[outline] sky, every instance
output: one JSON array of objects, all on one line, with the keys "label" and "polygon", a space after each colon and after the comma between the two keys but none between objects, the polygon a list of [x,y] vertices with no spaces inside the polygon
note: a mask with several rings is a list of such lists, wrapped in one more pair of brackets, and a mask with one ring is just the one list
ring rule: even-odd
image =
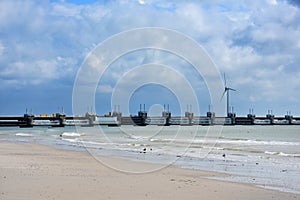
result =
[{"label": "sky", "polygon": [[[204,50],[214,63],[220,74],[221,80],[225,72],[227,85],[237,90],[230,92],[230,104],[239,117],[248,114],[249,108],[253,108],[256,115],[263,116],[271,110],[274,115],[283,116],[289,111],[295,116],[300,116],[300,6],[297,0],[256,0],[252,1],[244,0],[211,0],[190,0],[182,1],[152,0],[124,0],[116,1],[100,0],[0,0],[0,115],[23,115],[26,109],[37,115],[43,113],[50,114],[62,109],[68,114],[72,115],[73,91],[78,72],[93,50],[114,35],[133,29],[148,27],[158,27],[177,31],[196,41]],[[87,104],[86,110],[93,110],[102,115],[112,110],[114,106],[111,99],[115,88],[124,76],[129,81],[138,81],[144,77],[130,75],[134,67],[152,63],[157,63],[173,68],[180,76],[168,72],[167,68],[162,68],[161,72],[147,74],[147,79],[165,77],[174,85],[180,81],[178,77],[188,80],[198,99],[198,106],[191,102],[192,107],[200,106],[200,115],[205,115],[211,102],[210,91],[202,76],[196,73],[190,63],[172,53],[153,49],[146,49],[126,54],[113,62],[102,76],[95,91],[95,105]],[[178,96],[187,94],[185,89],[181,89],[180,94],[163,85],[149,83],[138,88],[132,93],[127,108],[119,107],[124,114],[136,114],[139,109],[139,104],[146,104],[146,110],[155,115],[160,113],[164,104],[169,106],[173,115],[183,115],[179,107],[190,108],[186,102],[182,106]],[[226,103],[220,92],[220,102]],[[123,92],[128,90],[123,86]],[[155,38],[158,43],[160,38]]]}]

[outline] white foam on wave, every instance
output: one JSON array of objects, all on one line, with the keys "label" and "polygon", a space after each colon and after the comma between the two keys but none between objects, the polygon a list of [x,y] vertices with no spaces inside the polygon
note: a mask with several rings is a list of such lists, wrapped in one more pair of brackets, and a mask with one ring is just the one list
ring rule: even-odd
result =
[{"label": "white foam on wave", "polygon": [[289,146],[300,146],[300,144],[299,142],[295,142],[275,141],[269,141],[255,140],[251,140],[243,139],[239,140],[221,139],[209,139],[205,138],[201,139],[192,139],[186,138],[188,139],[174,138],[153,138],[149,140],[152,142],[170,142],[183,143],[187,143],[192,144],[190,143],[197,144],[197,143],[201,144],[205,143],[212,144],[216,143],[221,144],[233,144],[240,145],[238,144],[249,145],[268,145]]},{"label": "white foam on wave", "polygon": [[32,134],[24,133],[17,133],[14,135],[24,137],[32,137],[33,135]]},{"label": "white foam on wave", "polygon": [[149,138],[150,137],[140,136],[134,135],[130,135],[131,140],[132,139],[139,140],[148,140]]},{"label": "white foam on wave", "polygon": [[280,153],[278,152],[277,152],[265,151],[265,154],[272,155],[276,155]]},{"label": "white foam on wave", "polygon": [[294,153],[289,153],[279,152],[275,152],[265,151],[265,154],[272,155],[276,155],[288,157],[300,157],[300,154]]},{"label": "white foam on wave", "polygon": [[102,142],[104,143],[99,142],[89,141],[82,141],[83,144],[88,145],[86,144],[95,145],[110,145],[113,143],[108,143]]},{"label": "white foam on wave", "polygon": [[278,154],[281,156],[294,157],[300,157],[300,154],[292,154],[294,153],[290,154],[281,152]]},{"label": "white foam on wave", "polygon": [[67,137],[79,137],[85,135],[83,133],[69,132],[64,132],[60,135]]},{"label": "white foam on wave", "polygon": [[73,143],[76,143],[80,141],[79,138],[69,139],[71,138],[63,138],[62,140]]},{"label": "white foam on wave", "polygon": [[214,144],[217,140],[205,139],[192,139],[186,138],[188,139],[174,138],[153,138],[148,141],[155,142],[159,142],[163,143],[161,142],[172,143],[178,143],[195,144],[212,143]]},{"label": "white foam on wave", "polygon": [[288,146],[300,146],[300,143],[296,142],[292,142],[278,141],[270,141],[254,140],[218,140],[218,143],[223,144],[227,144],[225,143],[232,144],[236,144],[253,145],[271,145]]}]

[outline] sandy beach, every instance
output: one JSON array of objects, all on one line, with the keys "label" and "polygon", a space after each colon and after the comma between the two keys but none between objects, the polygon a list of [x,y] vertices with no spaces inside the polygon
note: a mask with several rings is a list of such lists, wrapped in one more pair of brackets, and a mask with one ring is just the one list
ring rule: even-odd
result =
[{"label": "sandy beach", "polygon": [[[262,199],[266,200],[271,199],[300,199],[300,195],[264,189],[249,184],[233,183],[207,179],[206,176],[223,176],[215,173],[197,170],[182,169],[171,166],[149,173],[136,174],[120,172],[110,168],[102,164],[96,159],[86,152],[77,152],[66,150],[60,150],[52,147],[29,143],[5,143],[1,142],[0,155],[0,199],[6,200],[13,199],[70,199],[74,200],[81,199],[183,199],[220,199],[224,200],[243,199]],[[113,158],[100,158],[110,163],[114,163],[114,166],[123,165],[133,166],[136,168],[146,168],[154,164],[136,162]]]}]

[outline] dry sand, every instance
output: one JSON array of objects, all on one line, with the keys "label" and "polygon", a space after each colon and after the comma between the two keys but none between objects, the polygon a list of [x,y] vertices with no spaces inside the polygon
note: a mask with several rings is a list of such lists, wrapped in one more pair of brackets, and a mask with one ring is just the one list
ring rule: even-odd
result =
[{"label": "dry sand", "polygon": [[[300,199],[300,195],[281,192],[259,188],[249,184],[233,183],[207,179],[206,176],[220,176],[220,174],[195,170],[182,169],[171,166],[166,168],[149,173],[136,174],[119,172],[103,165],[89,154],[85,152],[76,152],[56,149],[51,147],[33,144],[0,143],[0,199],[3,200],[31,199],[29,200],[42,199],[61,199],[65,200],[70,199],[74,200],[91,199],[170,199],[174,200],[179,199],[214,199],[230,200],[237,199],[241,200],[250,199],[260,200],[276,199],[281,200]],[[114,166],[134,166],[136,169],[145,168],[153,169],[153,164],[142,163],[112,158],[100,158],[106,162],[114,163]]]}]

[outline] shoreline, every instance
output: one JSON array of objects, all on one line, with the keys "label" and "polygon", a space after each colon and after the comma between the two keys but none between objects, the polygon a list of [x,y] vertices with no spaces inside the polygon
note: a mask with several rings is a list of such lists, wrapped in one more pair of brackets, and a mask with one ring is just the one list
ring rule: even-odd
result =
[{"label": "shoreline", "polygon": [[[231,182],[219,180],[210,179],[206,177],[231,176],[213,172],[181,168],[171,165],[159,170],[152,172],[137,174],[121,172],[106,166],[101,163],[88,153],[69,150],[64,150],[49,146],[33,143],[20,143],[0,142],[1,147],[0,152],[0,195],[1,199],[81,199],[83,198],[94,199],[181,199],[185,198],[192,199],[221,199],[225,200],[240,199],[300,199],[300,195],[261,188],[251,184]],[[126,166],[134,171],[136,169],[153,169],[153,167],[162,167],[158,164],[131,161],[119,158],[112,158],[101,156],[100,158],[103,162],[112,164],[115,166]]]}]

